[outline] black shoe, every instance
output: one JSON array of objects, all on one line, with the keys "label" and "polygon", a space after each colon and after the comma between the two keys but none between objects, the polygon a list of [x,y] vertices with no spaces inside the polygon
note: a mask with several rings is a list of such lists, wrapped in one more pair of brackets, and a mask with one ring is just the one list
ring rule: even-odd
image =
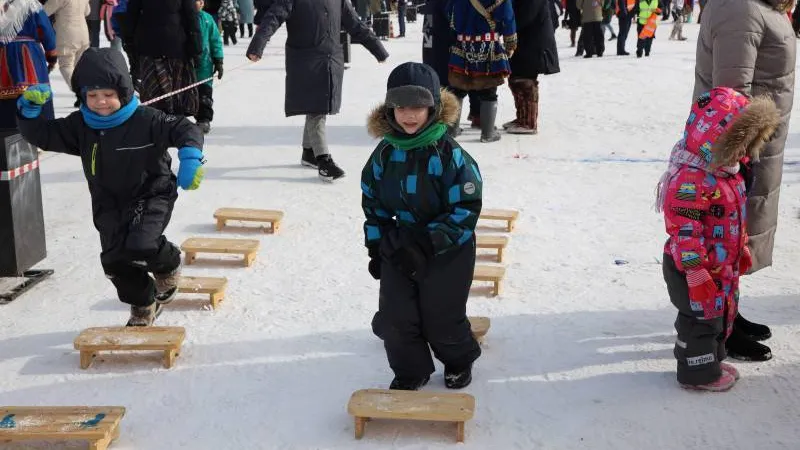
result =
[{"label": "black shoe", "polygon": [[203,133],[204,134],[208,134],[210,131],[210,123],[207,121],[197,121],[196,125],[200,128]]},{"label": "black shoe", "polygon": [[650,52],[645,51],[647,52],[645,52],[645,57],[649,57],[650,56]]},{"label": "black shoe", "polygon": [[637,58],[641,58],[643,55],[643,51],[641,50],[637,50],[636,52],[636,56]]},{"label": "black shoe", "polygon": [[743,361],[766,361],[772,359],[772,354],[770,348],[751,339],[746,335],[734,327],[732,334],[725,342],[727,353],[729,357],[735,359]]},{"label": "black shoe", "polygon": [[445,367],[445,372],[444,376],[445,382],[445,386],[450,389],[461,389],[469,385],[472,380],[472,373],[471,375],[472,363],[466,369],[452,369]]},{"label": "black shoe", "polygon": [[419,378],[415,379],[395,377],[392,381],[390,385],[389,389],[396,390],[404,390],[415,391],[420,389],[426,385],[429,380],[429,376],[425,376],[424,378]]},{"label": "black shoe", "polygon": [[734,323],[734,329],[741,331],[744,334],[752,340],[759,341],[764,341],[772,337],[771,329],[765,325],[752,322],[744,318],[741,314],[737,314]]},{"label": "black shoe", "polygon": [[310,148],[303,148],[301,160],[301,165],[307,167],[313,168],[314,169],[318,169],[317,160],[312,149]]},{"label": "black shoe", "polygon": [[593,57],[593,55],[589,54],[587,54],[583,56],[583,58],[588,59]]},{"label": "black shoe", "polygon": [[336,164],[333,160],[330,155],[326,154],[327,155],[322,155],[317,158],[318,170],[319,176],[323,181],[332,182],[345,176],[345,172],[340,168]]},{"label": "black shoe", "polygon": [[617,39],[617,35],[613,35],[607,40],[612,41]]},{"label": "black shoe", "polygon": [[625,51],[621,52],[617,52],[617,56],[628,56],[631,54],[628,52]]}]

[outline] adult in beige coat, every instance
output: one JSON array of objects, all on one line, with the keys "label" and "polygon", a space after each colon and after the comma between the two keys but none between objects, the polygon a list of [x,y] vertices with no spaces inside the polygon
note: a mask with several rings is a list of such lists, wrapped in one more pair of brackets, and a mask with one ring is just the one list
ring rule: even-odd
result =
[{"label": "adult in beige coat", "polygon": [[86,18],[91,10],[89,0],[48,0],[44,7],[48,16],[55,15],[55,27],[59,70],[69,86],[72,73],[77,62],[83,53],[90,45],[89,33]]},{"label": "adult in beige coat", "polygon": [[[778,205],[786,139],[794,94],[796,47],[796,38],[786,13],[793,4],[793,0],[710,0],[703,10],[703,19],[697,44],[694,97],[717,86],[731,87],[749,96],[767,96],[773,99],[781,112],[781,124],[753,166],[754,182],[749,192],[747,208],[747,226],[750,237],[749,244],[753,261],[751,273],[771,265],[778,214]],[[772,334],[767,326],[750,323],[738,315],[734,325],[734,331],[726,345],[732,358],[752,360],[766,360],[771,358],[771,350],[755,341],[769,338]]]}]

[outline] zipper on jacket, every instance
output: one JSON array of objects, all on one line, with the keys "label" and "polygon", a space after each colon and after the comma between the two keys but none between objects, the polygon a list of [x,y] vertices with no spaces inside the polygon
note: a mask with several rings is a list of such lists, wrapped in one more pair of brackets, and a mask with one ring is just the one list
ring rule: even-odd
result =
[{"label": "zipper on jacket", "polygon": [[97,147],[97,143],[94,143],[92,147],[91,162],[91,175],[94,176],[96,175],[96,159]]}]

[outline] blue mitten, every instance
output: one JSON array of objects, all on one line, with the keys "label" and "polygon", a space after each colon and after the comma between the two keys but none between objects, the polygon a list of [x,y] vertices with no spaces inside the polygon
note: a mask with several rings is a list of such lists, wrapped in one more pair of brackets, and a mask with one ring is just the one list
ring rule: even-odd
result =
[{"label": "blue mitten", "polygon": [[45,84],[39,84],[37,85],[29,86],[18,100],[17,104],[20,114],[27,119],[32,119],[37,117],[40,115],[43,105],[51,99],[52,93],[49,85]]},{"label": "blue mitten", "polygon": [[204,171],[202,167],[204,163],[203,154],[200,149],[193,147],[183,147],[179,149],[178,156],[180,162],[177,177],[178,185],[185,190],[193,190],[198,188],[204,176]]}]

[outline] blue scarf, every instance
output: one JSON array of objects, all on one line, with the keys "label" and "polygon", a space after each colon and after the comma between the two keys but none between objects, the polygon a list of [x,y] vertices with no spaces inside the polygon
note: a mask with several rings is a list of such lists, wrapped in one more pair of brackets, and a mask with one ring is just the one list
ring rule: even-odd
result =
[{"label": "blue scarf", "polygon": [[133,96],[130,102],[112,114],[107,116],[102,116],[95,113],[88,109],[85,104],[81,103],[80,110],[86,124],[91,128],[96,130],[101,129],[108,129],[116,127],[122,124],[132,116],[138,108],[140,103],[138,97]]}]

